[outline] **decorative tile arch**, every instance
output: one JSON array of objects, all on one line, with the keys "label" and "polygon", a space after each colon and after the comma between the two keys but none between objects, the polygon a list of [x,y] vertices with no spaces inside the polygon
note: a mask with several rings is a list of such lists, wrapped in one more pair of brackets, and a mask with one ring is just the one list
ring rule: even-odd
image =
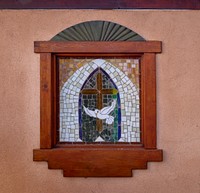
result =
[{"label": "decorative tile arch", "polygon": [[97,67],[101,67],[105,72],[109,74],[113,81],[119,89],[119,93],[122,106],[121,107],[121,111],[122,115],[121,120],[121,137],[118,142],[140,142],[140,127],[139,122],[136,122],[135,118],[139,116],[140,112],[139,101],[139,91],[137,87],[132,82],[123,72],[113,65],[105,60],[101,59],[95,59],[81,67],[65,82],[60,93],[60,106],[64,108],[60,108],[60,142],[83,142],[79,137],[79,126],[78,113],[79,95],[81,88],[83,84],[89,76]]}]

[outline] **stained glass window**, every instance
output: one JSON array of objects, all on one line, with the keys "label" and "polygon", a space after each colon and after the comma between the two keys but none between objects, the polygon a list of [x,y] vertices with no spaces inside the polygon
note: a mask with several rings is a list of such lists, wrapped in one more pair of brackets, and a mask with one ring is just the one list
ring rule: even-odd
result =
[{"label": "stained glass window", "polygon": [[60,115],[59,134],[60,142],[74,142],[97,143],[109,142],[113,143],[120,142],[140,142],[141,131],[140,128],[140,103],[139,92],[140,88],[139,77],[139,59],[129,58],[106,58],[102,59],[84,58],[71,58],[62,57],[58,58],[59,70],[60,106]]}]

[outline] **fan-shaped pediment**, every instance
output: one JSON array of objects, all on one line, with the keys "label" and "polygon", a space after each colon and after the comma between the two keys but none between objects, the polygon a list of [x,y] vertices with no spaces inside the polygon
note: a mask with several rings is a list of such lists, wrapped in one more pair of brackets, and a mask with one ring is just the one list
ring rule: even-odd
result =
[{"label": "fan-shaped pediment", "polygon": [[141,36],[135,32],[128,28],[119,24],[107,21],[88,21],[86,22],[80,23],[65,29],[53,37],[51,40],[56,41],[145,41],[145,39]]}]

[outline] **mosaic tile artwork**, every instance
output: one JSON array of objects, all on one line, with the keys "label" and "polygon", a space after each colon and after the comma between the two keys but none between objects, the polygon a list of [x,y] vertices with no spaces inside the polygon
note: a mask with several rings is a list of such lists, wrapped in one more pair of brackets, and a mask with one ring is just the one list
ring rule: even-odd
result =
[{"label": "mosaic tile artwork", "polygon": [[79,101],[79,136],[82,141],[89,142],[101,141],[110,142],[116,142],[120,138],[121,124],[121,116],[118,116],[118,111],[121,111],[120,106],[120,101],[118,91],[116,86],[111,80],[109,76],[102,68],[98,67],[86,80],[80,92]]},{"label": "mosaic tile artwork", "polygon": [[113,143],[120,142],[140,142],[140,118],[139,79],[139,59],[125,58],[108,58],[104,59],[82,58],[58,58],[59,68],[59,77],[60,99],[60,116],[59,133],[60,142],[74,142],[97,143],[109,142]]}]

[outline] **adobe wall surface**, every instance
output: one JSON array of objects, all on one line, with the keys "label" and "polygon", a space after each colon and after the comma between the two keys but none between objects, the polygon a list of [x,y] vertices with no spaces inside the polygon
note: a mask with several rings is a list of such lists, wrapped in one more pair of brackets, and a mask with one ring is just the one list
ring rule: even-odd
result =
[{"label": "adobe wall surface", "polygon": [[[99,193],[194,193],[200,193],[200,126],[199,122],[200,106],[200,63],[200,11],[163,11],[140,10],[136,11],[114,10],[41,10],[2,10],[0,14],[0,85],[0,143],[0,193]],[[35,54],[33,48],[33,41],[50,39],[56,34],[67,27],[89,20],[103,20],[115,22],[133,30],[148,40],[159,40],[163,42],[163,53],[157,56],[157,108],[158,148],[164,149],[164,161],[159,163],[148,163],[148,170],[135,170],[133,178],[63,178],[61,170],[48,170],[46,162],[32,162],[32,150],[39,147],[40,110],[39,106],[40,100],[39,95],[40,83],[39,54]]]}]

